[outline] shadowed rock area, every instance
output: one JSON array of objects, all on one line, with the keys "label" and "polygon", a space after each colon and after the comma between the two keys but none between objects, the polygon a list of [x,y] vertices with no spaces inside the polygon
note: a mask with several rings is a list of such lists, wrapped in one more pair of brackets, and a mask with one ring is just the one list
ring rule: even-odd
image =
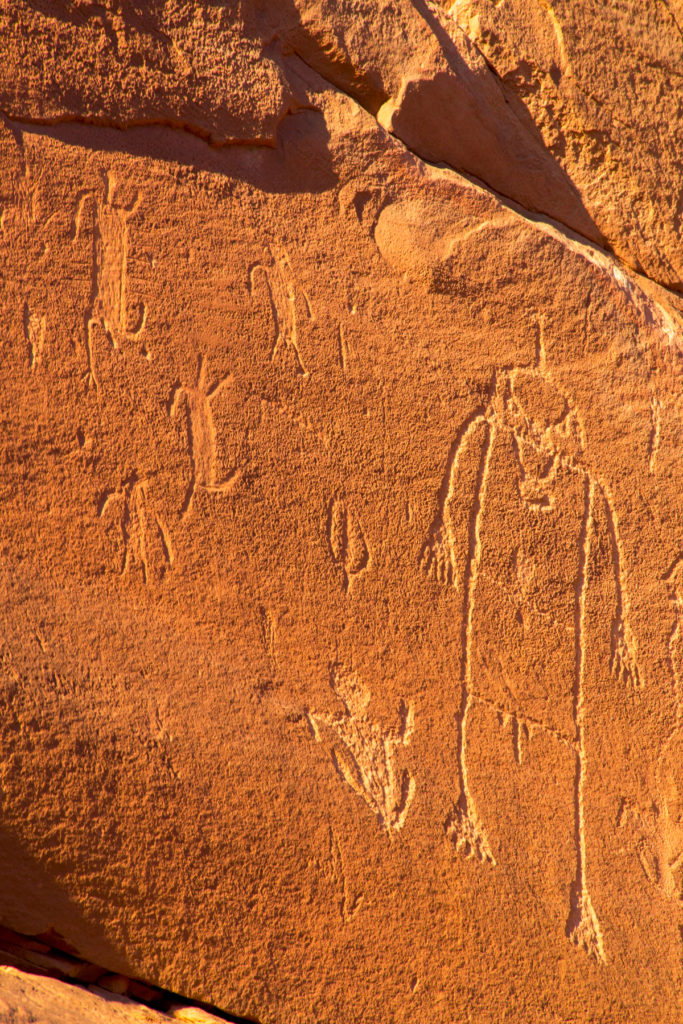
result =
[{"label": "shadowed rock area", "polygon": [[[679,70],[683,13],[673,0],[611,5],[520,0],[340,0],[28,2],[0,5],[0,305],[2,312],[0,521],[0,925],[38,945],[64,943],[68,958],[213,1013],[268,1024],[562,1022],[659,1023],[683,1016],[683,430]],[[9,1020],[153,1020],[169,1006],[102,1003],[103,995],[5,968],[0,985]]]}]

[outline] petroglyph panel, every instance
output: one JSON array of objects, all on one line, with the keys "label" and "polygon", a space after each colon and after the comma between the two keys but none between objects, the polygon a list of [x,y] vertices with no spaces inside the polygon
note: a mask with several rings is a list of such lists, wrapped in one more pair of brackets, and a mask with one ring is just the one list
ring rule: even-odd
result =
[{"label": "petroglyph panel", "polygon": [[[66,60],[78,34],[99,44],[98,75],[113,67],[111,102],[125,96],[130,119],[103,123],[103,102],[83,110],[87,75],[40,120],[38,77],[24,107],[20,88],[0,129],[0,308],[3,312],[0,417],[1,784],[0,921],[23,935],[58,934],[85,959],[252,1020],[414,1022],[562,1021],[655,1024],[683,1017],[681,730],[683,726],[683,414],[681,301],[619,262],[593,231],[594,244],[537,214],[555,195],[590,228],[563,163],[535,138],[534,129],[462,34],[463,5],[403,4],[355,12],[357,31],[345,36],[346,7],[323,18],[313,5],[265,3],[232,19],[226,8],[190,3],[175,17],[63,4],[27,15],[40,42],[48,21]],[[545,187],[543,205],[526,211],[455,168],[428,165],[398,134],[408,125],[455,145],[494,143],[519,170],[496,163],[496,181],[519,180],[520,151]],[[234,119],[263,133],[210,128],[229,65]],[[183,102],[164,109],[154,84],[163,65],[169,90],[182,65]],[[248,73],[281,84],[252,118]],[[577,74],[563,12],[557,10],[568,60],[556,64],[562,76]],[[448,139],[435,120],[443,110],[460,111]],[[243,24],[249,47],[221,46]]]}]

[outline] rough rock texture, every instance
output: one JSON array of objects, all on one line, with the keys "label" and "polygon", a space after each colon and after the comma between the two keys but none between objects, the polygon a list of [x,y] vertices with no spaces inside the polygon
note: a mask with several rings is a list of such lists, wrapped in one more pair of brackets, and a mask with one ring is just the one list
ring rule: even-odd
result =
[{"label": "rough rock texture", "polygon": [[[676,1022],[683,1012],[683,494],[678,136],[676,11],[657,0],[615,6],[458,2],[449,11],[422,1],[197,3],[5,3],[0,11],[5,58],[0,76],[0,308],[3,312],[0,592],[2,607],[0,758],[0,920],[26,935],[57,931],[87,960],[263,1022]],[[629,39],[655,57],[634,72]]]},{"label": "rough rock texture", "polygon": [[683,251],[680,240],[683,211],[683,3],[679,0],[599,4],[589,0],[579,2],[539,0],[444,0],[443,8],[472,41],[500,81],[507,100],[525,106],[542,135],[543,141],[577,188],[587,211],[611,247],[625,262],[678,291],[683,287]]}]

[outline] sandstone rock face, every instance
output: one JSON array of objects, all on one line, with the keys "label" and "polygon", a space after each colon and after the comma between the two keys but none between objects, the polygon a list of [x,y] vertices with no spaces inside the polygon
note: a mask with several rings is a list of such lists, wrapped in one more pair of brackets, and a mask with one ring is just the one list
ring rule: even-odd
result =
[{"label": "sandstone rock face", "polygon": [[625,262],[678,291],[683,283],[683,257],[680,241],[683,194],[681,184],[683,134],[680,102],[683,61],[683,4],[678,0],[600,5],[584,0],[580,3],[514,0],[492,3],[488,0],[444,0],[443,7],[481,52],[511,102],[525,105],[549,150],[574,183],[588,212],[611,247]]},{"label": "sandstone rock face", "polygon": [[[55,931],[91,962],[262,1022],[677,1021],[683,1012],[683,506],[678,132],[674,67],[680,43],[674,3],[623,4],[606,15],[594,5],[387,2],[15,4],[0,11],[5,57],[0,77],[0,307],[3,311],[0,592],[2,596],[0,920],[25,935]],[[654,57],[633,71],[626,38]]]}]

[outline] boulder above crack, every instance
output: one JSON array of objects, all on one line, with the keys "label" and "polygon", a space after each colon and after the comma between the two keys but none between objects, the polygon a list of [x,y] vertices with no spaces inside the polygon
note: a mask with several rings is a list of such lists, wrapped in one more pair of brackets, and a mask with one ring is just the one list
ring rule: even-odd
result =
[{"label": "boulder above crack", "polygon": [[274,145],[277,126],[294,102],[278,64],[265,52],[261,41],[246,29],[240,3],[216,4],[189,4],[165,0],[140,5],[123,0],[99,4],[84,0],[21,0],[0,11],[0,34],[15,57],[0,66],[0,111],[13,120],[46,124],[74,121],[124,128],[139,125],[162,124],[189,130],[217,144],[235,142]]},{"label": "boulder above crack", "polygon": [[[238,0],[222,5],[157,0],[141,9],[120,0],[98,5],[85,0],[62,0],[51,4],[22,0],[0,16],[0,29],[20,58],[16,66],[6,62],[0,72],[0,109],[12,120],[41,123],[75,121],[119,127],[165,123],[201,135],[214,144],[239,143],[275,145],[281,118],[301,106],[300,84],[285,55],[293,52],[337,88],[349,93],[420,157],[468,174],[530,211],[550,217],[588,239],[612,248],[624,261],[659,282],[678,289],[683,279],[680,237],[680,118],[677,112],[676,69],[683,65],[683,38],[674,3],[652,0],[635,11],[611,9],[604,18],[589,5],[530,5],[524,0],[492,4],[487,0],[384,0],[380,4],[366,0]],[[635,71],[629,54],[640,53]]]}]

